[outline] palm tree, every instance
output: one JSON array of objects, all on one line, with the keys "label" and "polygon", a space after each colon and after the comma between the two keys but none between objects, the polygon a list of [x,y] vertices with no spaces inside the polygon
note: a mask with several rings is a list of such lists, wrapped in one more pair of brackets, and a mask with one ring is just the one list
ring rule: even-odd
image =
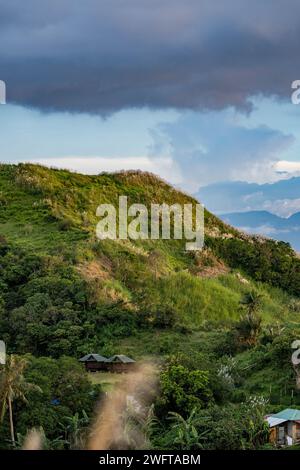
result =
[{"label": "palm tree", "polygon": [[236,327],[241,342],[249,346],[253,346],[257,344],[258,338],[261,331],[261,326],[262,320],[260,316],[254,313],[248,313],[243,317],[241,318]]},{"label": "palm tree", "polygon": [[244,296],[240,302],[241,305],[246,311],[249,315],[256,314],[259,310],[262,304],[263,299],[263,295],[253,290],[244,295]]},{"label": "palm tree", "polygon": [[25,394],[31,390],[35,390],[42,391],[37,385],[26,382],[23,373],[27,366],[27,359],[15,355],[11,355],[7,357],[5,365],[1,367],[0,372],[0,421],[2,424],[7,408],[9,411],[10,430],[12,445],[15,446],[15,437],[12,404],[15,399],[20,399],[26,403],[27,401]]},{"label": "palm tree", "polygon": [[256,345],[261,329],[262,319],[258,312],[262,304],[263,296],[254,290],[253,290],[244,295],[244,296],[240,302],[242,308],[245,312],[245,315],[241,316],[240,320],[237,324],[236,328],[241,342],[250,346]]}]

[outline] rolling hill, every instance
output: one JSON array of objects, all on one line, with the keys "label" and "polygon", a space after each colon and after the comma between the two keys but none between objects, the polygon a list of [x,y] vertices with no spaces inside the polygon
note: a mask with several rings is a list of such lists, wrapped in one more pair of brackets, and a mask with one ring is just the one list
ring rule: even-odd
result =
[{"label": "rolling hill", "polygon": [[[30,427],[41,424],[49,436],[57,437],[61,415],[71,414],[63,406],[49,407],[49,400],[56,396],[62,385],[76,394],[76,386],[71,385],[74,374],[82,389],[89,390],[77,359],[87,353],[96,352],[106,356],[125,354],[138,360],[149,359],[160,367],[168,361],[177,361],[179,369],[188,376],[209,377],[210,397],[222,414],[222,406],[240,406],[255,393],[264,396],[274,407],[300,402],[299,394],[294,391],[294,373],[290,363],[290,344],[300,332],[300,260],[288,244],[242,233],[222,221],[209,212],[205,211],[205,248],[198,252],[186,252],[184,240],[98,240],[95,235],[97,205],[104,203],[117,203],[119,195],[127,195],[130,203],[142,203],[148,206],[153,202],[170,204],[196,202],[191,197],[176,190],[154,175],[137,171],[89,176],[27,164],[0,166],[0,338],[6,342],[8,351],[30,359],[29,379],[46,390],[54,390],[42,398],[35,393],[28,407],[24,405],[17,410],[18,428],[24,432]],[[236,340],[243,312],[241,301],[250,294],[262,299],[259,311],[262,323],[259,339],[252,346],[240,345]],[[84,406],[87,394],[82,390],[78,406]],[[67,371],[57,380],[60,367]],[[60,398],[64,404],[65,392],[61,391]],[[72,398],[70,410],[75,411]],[[157,435],[165,435],[161,429]]]},{"label": "rolling hill", "polygon": [[[84,353],[89,348],[111,350],[111,343],[141,330],[140,325],[146,316],[146,324],[164,327],[178,325],[177,331],[198,328],[208,323],[230,322],[239,318],[239,301],[244,292],[255,286],[264,291],[267,299],[264,309],[265,321],[288,315],[286,295],[298,295],[300,283],[299,261],[289,246],[261,238],[247,236],[227,225],[209,212],[205,211],[205,249],[201,252],[185,252],[185,240],[97,240],[95,236],[96,208],[100,203],[117,202],[118,195],[127,195],[129,203],[138,202],[149,205],[153,202],[179,203],[196,202],[191,197],[176,190],[152,174],[135,172],[89,176],[27,164],[0,166],[0,223],[2,264],[5,268],[3,300],[5,310],[10,312],[3,326],[12,347],[18,351],[24,347],[35,354]],[[38,322],[45,323],[45,331],[39,331],[32,342],[32,331]],[[16,318],[25,317],[19,330],[10,323]],[[28,334],[28,342],[21,338],[24,327]],[[102,311],[106,312],[107,319],[98,319]],[[104,341],[101,332],[105,331],[109,341]],[[61,317],[62,330],[56,327]],[[43,318],[42,310],[50,313]],[[279,293],[278,288],[283,288],[286,293]],[[127,321],[122,324],[122,314]],[[51,318],[52,309],[57,310]]]}]

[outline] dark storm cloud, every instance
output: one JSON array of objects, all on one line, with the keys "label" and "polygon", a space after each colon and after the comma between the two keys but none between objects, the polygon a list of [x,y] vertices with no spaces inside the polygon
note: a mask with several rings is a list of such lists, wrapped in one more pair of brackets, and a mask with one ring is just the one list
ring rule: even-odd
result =
[{"label": "dark storm cloud", "polygon": [[110,112],[125,108],[146,106],[160,108],[168,107],[198,109],[203,107],[219,109],[231,105],[247,109],[249,96],[260,93],[289,99],[291,81],[299,78],[300,70],[298,43],[300,36],[300,3],[295,0],[250,1],[242,0],[213,1],[201,0],[29,0],[0,0],[0,78],[7,82],[8,100],[45,109],[97,112]]}]

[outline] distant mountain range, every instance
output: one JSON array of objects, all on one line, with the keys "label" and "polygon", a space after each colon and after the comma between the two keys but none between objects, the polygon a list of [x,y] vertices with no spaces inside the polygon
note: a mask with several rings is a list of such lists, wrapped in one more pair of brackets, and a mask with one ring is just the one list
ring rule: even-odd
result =
[{"label": "distant mountain range", "polygon": [[220,215],[220,218],[227,223],[235,227],[250,233],[255,233],[264,235],[279,240],[288,242],[293,246],[295,250],[300,251],[300,211],[287,218],[280,217],[267,211],[248,211],[246,212],[236,212]]},{"label": "distant mountain range", "polygon": [[243,230],[249,233],[255,233],[264,235],[272,238],[289,242],[295,250],[300,251],[300,177],[293,177],[288,179],[283,179],[273,183],[261,184],[238,181],[228,181],[215,183],[199,189],[195,196],[204,204],[206,208],[215,213],[224,221],[235,227]]}]

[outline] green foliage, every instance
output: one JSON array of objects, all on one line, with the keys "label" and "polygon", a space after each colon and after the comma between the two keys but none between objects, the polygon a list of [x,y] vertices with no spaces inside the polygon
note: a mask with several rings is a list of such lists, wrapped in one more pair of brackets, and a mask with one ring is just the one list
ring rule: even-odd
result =
[{"label": "green foliage", "polygon": [[209,240],[208,243],[216,253],[228,263],[232,268],[241,268],[255,280],[268,283],[281,288],[293,295],[300,296],[300,261],[288,243],[254,237],[245,239],[233,238],[223,240],[217,239]]},{"label": "green foliage", "polygon": [[260,309],[262,304],[263,296],[259,293],[254,290],[251,291],[246,293],[243,298],[242,297],[240,304],[241,302],[242,307],[246,310],[247,314],[252,315],[257,313]]},{"label": "green foliage", "polygon": [[1,406],[0,421],[2,424],[8,408],[9,415],[11,440],[12,445],[15,446],[15,435],[13,417],[13,402],[19,399],[26,403],[27,403],[27,394],[31,391],[41,392],[40,387],[36,384],[25,381],[24,372],[27,366],[27,362],[25,358],[13,355],[9,355],[6,359],[5,365],[1,367],[0,374],[0,404]]},{"label": "green foliage", "polygon": [[239,342],[243,345],[252,346],[256,344],[258,340],[258,337],[261,331],[261,327],[262,319],[260,316],[255,313],[247,313],[241,317],[240,321],[237,323],[236,328]]},{"label": "green foliage", "polygon": [[228,405],[224,407],[220,407],[215,405],[205,409],[200,409],[194,408],[185,419],[177,413],[170,413],[170,419],[167,425],[161,424],[160,432],[153,436],[153,441],[154,447],[161,449],[192,450],[202,449],[215,450],[249,450],[260,449],[268,440],[269,431],[268,426],[264,419],[265,406],[253,397],[249,402],[238,405]]},{"label": "green foliage", "polygon": [[41,445],[41,450],[64,450],[68,443],[64,440],[62,436],[54,437],[56,438],[51,439],[46,436],[43,427],[38,427],[31,430],[25,435],[21,434],[22,433],[17,433],[16,444],[16,449],[22,449],[25,443],[27,438],[39,436],[39,440]]},{"label": "green foliage", "polygon": [[[93,410],[96,400],[99,398],[100,390],[92,385],[82,367],[77,360],[67,357],[62,357],[56,360],[44,357],[38,358],[28,356],[28,366],[25,377],[30,383],[39,385],[42,393],[33,390],[28,393],[26,404],[19,403],[15,411],[15,419],[17,432],[26,436],[26,431],[34,427],[42,427],[48,439],[53,439],[63,436],[65,440],[74,445],[76,440],[79,436],[75,428],[70,425],[77,420],[80,428],[84,425],[83,420],[87,425],[87,418]],[[86,411],[81,418],[75,414],[82,410]]]},{"label": "green foliage", "polygon": [[77,449],[84,449],[85,441],[87,436],[89,421],[90,423],[89,417],[83,409],[81,415],[77,412],[72,416],[66,416],[63,421],[60,425],[62,429],[64,434],[64,438],[65,446],[72,450]]},{"label": "green foliage", "polygon": [[212,393],[209,387],[209,375],[207,371],[195,370],[191,371],[182,365],[169,365],[161,374],[160,380],[161,396],[158,405],[160,413],[168,411],[175,411],[185,416],[192,411],[194,407],[200,408],[207,405],[212,399]]},{"label": "green foliage", "polygon": [[264,419],[264,407],[260,405],[247,403],[237,406],[232,405],[221,408],[215,406],[208,410],[199,411],[199,419],[203,421],[199,427],[201,432],[207,432],[206,436],[207,440],[206,444],[206,448],[214,450],[234,450],[257,449],[267,442],[269,431],[268,426]]},{"label": "green foliage", "polygon": [[171,439],[175,448],[179,450],[188,450],[190,451],[204,448],[206,439],[206,432],[199,433],[199,418],[196,414],[197,410],[195,407],[190,414],[186,420],[179,413],[171,412],[169,414],[169,418],[171,423],[170,430],[168,434],[167,439]]}]

